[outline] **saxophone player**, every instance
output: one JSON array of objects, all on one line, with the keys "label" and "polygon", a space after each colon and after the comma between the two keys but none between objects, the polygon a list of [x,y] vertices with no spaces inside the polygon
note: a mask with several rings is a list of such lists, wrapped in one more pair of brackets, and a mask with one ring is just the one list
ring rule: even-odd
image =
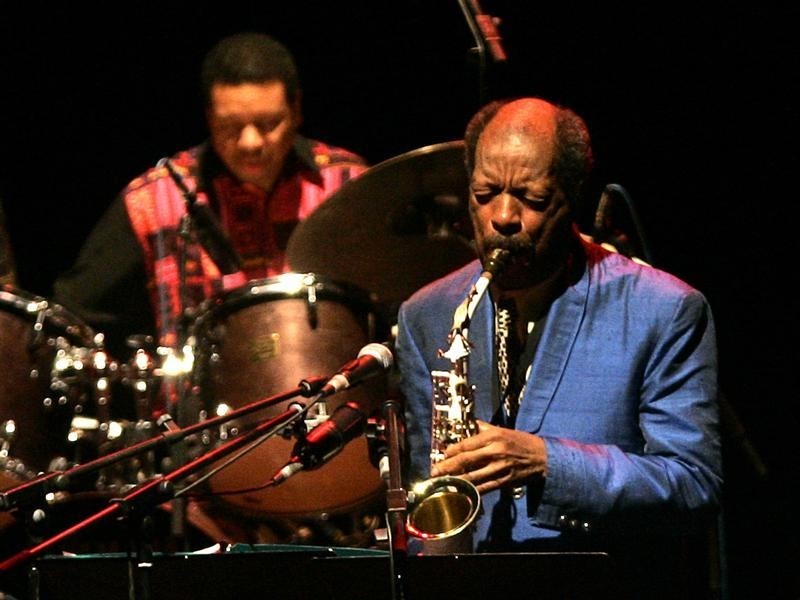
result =
[{"label": "saxophone player", "polygon": [[[620,596],[645,597],[688,597],[707,581],[696,560],[707,558],[706,534],[720,506],[722,475],[717,392],[717,350],[712,312],[703,294],[671,274],[604,249],[580,234],[577,225],[579,203],[594,160],[586,123],[571,110],[536,97],[493,102],[480,110],[467,125],[465,161],[470,185],[469,209],[479,259],[418,291],[399,308],[396,352],[406,406],[410,482],[426,477],[459,476],[477,486],[483,508],[475,523],[473,542],[476,552],[503,552],[600,550],[608,553],[618,567]],[[497,248],[509,250],[510,261],[492,282],[470,320],[469,376],[479,432],[447,447],[444,459],[431,465],[431,372],[449,368],[439,351],[447,339],[450,318],[478,277],[490,253]]]}]

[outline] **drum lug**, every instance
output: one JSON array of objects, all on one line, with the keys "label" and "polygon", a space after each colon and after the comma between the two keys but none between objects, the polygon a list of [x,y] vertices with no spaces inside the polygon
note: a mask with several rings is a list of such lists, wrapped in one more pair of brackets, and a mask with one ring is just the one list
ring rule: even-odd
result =
[{"label": "drum lug", "polygon": [[311,329],[316,329],[318,325],[318,317],[316,288],[316,284],[313,276],[307,277],[305,282],[307,286],[307,307],[309,323]]},{"label": "drum lug", "polygon": [[9,456],[12,443],[17,434],[17,429],[16,422],[12,419],[4,420],[0,425],[0,457],[5,457]]}]

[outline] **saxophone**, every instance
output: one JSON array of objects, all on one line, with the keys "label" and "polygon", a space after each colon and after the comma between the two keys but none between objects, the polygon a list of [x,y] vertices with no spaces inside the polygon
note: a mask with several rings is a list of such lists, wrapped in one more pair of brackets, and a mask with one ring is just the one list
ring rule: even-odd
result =
[{"label": "saxophone", "polygon": [[[510,256],[509,250],[496,249],[490,255],[484,270],[454,314],[453,323],[448,339],[449,347],[447,351],[439,351],[440,356],[448,358],[451,364],[451,371],[431,371],[433,389],[431,465],[443,460],[447,447],[475,434],[478,430],[474,409],[474,388],[470,385],[468,375],[468,358],[470,351],[468,331],[473,312],[492,280],[505,266]],[[480,495],[476,487],[465,479],[453,476],[442,476],[415,483],[409,494],[409,508],[406,527],[408,534],[422,540],[423,554],[467,553],[472,551],[472,526],[480,511]]]}]

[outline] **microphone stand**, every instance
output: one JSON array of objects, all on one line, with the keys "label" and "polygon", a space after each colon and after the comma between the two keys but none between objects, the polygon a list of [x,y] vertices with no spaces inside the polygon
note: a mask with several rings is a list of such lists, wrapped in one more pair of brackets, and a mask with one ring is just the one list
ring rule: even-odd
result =
[{"label": "microphone stand", "polygon": [[158,166],[164,166],[183,196],[187,211],[187,215],[190,219],[200,244],[208,254],[223,276],[240,273],[243,267],[243,262],[208,204],[199,202],[196,191],[189,189],[184,179],[178,172],[172,162],[167,158],[163,158],[158,162]]},{"label": "microphone stand", "polygon": [[[602,242],[604,237],[608,237],[613,241],[617,233],[614,229],[621,226],[613,221],[615,209],[614,197],[622,198],[625,204],[637,237],[639,248],[642,252],[644,260],[651,265],[655,265],[655,261],[646,238],[643,227],[631,195],[627,191],[622,185],[612,183],[605,185],[595,216],[595,235],[599,237],[598,243]],[[624,249],[620,249],[621,253],[625,254]],[[635,248],[631,248],[631,252],[635,252]]]},{"label": "microphone stand", "polygon": [[507,56],[503,48],[500,36],[497,30],[492,16],[483,12],[478,0],[459,0],[459,4],[465,17],[476,44],[476,49],[479,59],[479,102],[482,107],[488,101],[487,64],[487,48],[494,65],[506,64]]},{"label": "microphone stand", "polygon": [[301,381],[294,389],[250,403],[228,413],[182,428],[172,423],[170,415],[165,415],[158,421],[167,429],[162,434],[64,471],[51,472],[0,493],[0,512],[31,505],[39,504],[48,493],[67,490],[73,482],[82,480],[88,475],[101,470],[120,461],[126,460],[141,453],[155,451],[158,447],[176,444],[191,435],[268,407],[299,395],[309,397],[317,394],[326,380],[322,377],[312,377]]},{"label": "microphone stand", "polygon": [[[190,189],[169,158],[163,158],[156,165],[164,167],[184,198],[186,213],[181,217],[177,239],[177,259],[179,271],[179,292],[181,307],[180,319],[176,326],[177,345],[181,356],[189,337],[189,330],[195,315],[189,297],[187,285],[187,249],[192,240],[193,231],[201,246],[205,249],[224,277],[232,273],[240,272],[241,260],[227,239],[221,227],[208,207],[199,203],[196,192]],[[169,400],[174,398],[176,419],[179,427],[186,427],[194,418],[188,405],[186,374],[182,372],[177,379],[177,393],[171,392]],[[172,535],[177,543],[185,543],[186,527],[186,510],[185,499],[180,498],[174,503],[172,515]],[[183,448],[175,447],[172,458],[176,466],[181,466],[186,459]]]},{"label": "microphone stand", "polygon": [[[120,498],[113,499],[110,505],[87,518],[31,548],[26,549],[0,563],[0,575],[8,572],[35,557],[40,555],[60,542],[88,527],[107,518],[120,514],[127,519],[134,518],[140,520],[148,513],[150,509],[175,497],[174,482],[188,476],[261,437],[270,437],[280,431],[284,425],[302,413],[302,407],[297,404],[275,417],[260,424],[255,428],[165,475],[157,477],[134,488]],[[136,561],[131,567],[130,571],[135,571],[136,587],[140,594],[138,597],[144,600],[149,597],[148,582],[148,570],[152,565],[152,554],[149,549],[140,547],[137,552]]]},{"label": "microphone stand", "polygon": [[390,547],[391,600],[405,600],[406,561],[408,554],[408,538],[406,529],[407,507],[407,492],[402,486],[402,441],[404,437],[404,427],[402,419],[402,408],[398,400],[390,399],[383,404],[383,422],[371,424],[367,437],[370,442],[370,452],[375,456],[373,462],[377,462],[381,475],[387,482],[386,500],[387,504],[387,531]]},{"label": "microphone stand", "polygon": [[[262,438],[271,437],[283,429],[286,424],[304,414],[304,408],[299,402],[282,413],[260,424],[251,430],[162,476],[157,477],[137,486],[119,498],[112,500],[109,506],[31,548],[21,551],[0,563],[0,575],[4,575],[35,557],[40,555],[65,539],[102,520],[119,514],[128,519],[134,518],[141,522],[151,508],[176,497],[174,482],[183,479],[228,455]],[[226,415],[189,427],[185,430],[171,429],[160,438],[155,438],[149,442],[137,445],[139,449],[143,447],[166,442],[172,443],[204,428],[276,403],[298,395],[313,396],[325,381],[321,378],[315,378],[311,381],[303,380],[297,388],[288,392],[258,401]],[[148,548],[138,545],[136,561],[130,568],[136,581],[135,587],[143,600],[149,597],[148,582],[148,570],[152,565],[152,554]]]}]

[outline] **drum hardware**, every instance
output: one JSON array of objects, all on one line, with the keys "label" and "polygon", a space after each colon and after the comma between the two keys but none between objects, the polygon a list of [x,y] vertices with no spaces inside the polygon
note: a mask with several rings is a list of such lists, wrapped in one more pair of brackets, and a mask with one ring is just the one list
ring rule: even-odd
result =
[{"label": "drum hardware", "polygon": [[[57,403],[64,404],[70,401],[75,402],[74,411],[79,414],[84,413],[89,402],[93,402],[99,411],[107,411],[109,403],[110,383],[118,378],[119,366],[103,349],[103,334],[96,334],[91,347],[77,347],[61,336],[54,340],[56,351],[51,372],[50,389],[58,394]],[[108,416],[101,413],[100,417]]]},{"label": "drum hardware", "polygon": [[[175,492],[173,482],[182,481],[187,482],[195,473],[260,438],[272,435],[298,414],[297,409],[290,409],[261,423],[251,431],[239,436],[165,475],[152,478],[138,485],[127,488],[119,495],[120,499],[91,517],[37,545],[32,551],[38,553],[104,517],[115,515],[122,505],[123,517],[142,516],[149,509],[171,498],[176,499],[190,489],[189,485],[183,486],[179,492]],[[170,416],[159,420],[160,426],[165,429],[163,434],[81,465],[75,466],[63,472],[43,475],[28,483],[18,486],[0,494],[0,511],[15,509],[36,511],[41,512],[41,521],[48,517],[42,508],[65,494],[77,482],[84,480],[87,476],[143,453],[165,446],[171,446],[207,427],[213,427],[229,417],[213,419],[206,423],[197,423],[180,430],[169,426]],[[231,413],[229,418],[236,418],[285,402],[296,395],[314,395],[318,392],[323,382],[315,379],[309,383],[305,381],[292,390],[254,402]],[[29,553],[23,552],[0,564],[0,573],[32,557]]]},{"label": "drum hardware", "polygon": [[0,456],[7,457],[10,446],[11,443],[16,434],[16,424],[14,420],[9,419],[0,423]]},{"label": "drum hardware", "polygon": [[[127,362],[118,368],[118,379],[132,394],[134,409],[132,418],[117,420],[111,418],[94,423],[86,421],[83,427],[78,426],[85,434],[87,430],[96,431],[98,436],[95,440],[100,455],[106,455],[141,443],[152,437],[166,417],[177,428],[170,415],[156,410],[157,397],[165,384],[177,384],[191,372],[193,357],[192,338],[180,351],[174,348],[154,345],[149,336],[130,336],[127,343],[135,351]],[[124,490],[148,480],[157,474],[170,471],[175,467],[168,454],[151,449],[114,464],[100,474],[97,484],[98,490],[115,491]],[[193,437],[187,437],[185,444],[197,446]],[[199,449],[189,453],[189,457],[194,458],[200,454]]]},{"label": "drum hardware", "polygon": [[17,435],[17,426],[13,418],[0,423],[0,474],[5,473],[15,479],[23,480],[28,479],[34,476],[33,472],[29,470],[23,462],[15,458],[11,453],[13,446],[13,442]]},{"label": "drum hardware", "polygon": [[156,371],[156,363],[151,354],[146,350],[138,348],[127,364],[122,377],[123,383],[132,391],[135,415],[137,422],[150,421],[153,417],[152,410],[154,405],[154,401],[159,389]]},{"label": "drum hardware", "polygon": [[157,377],[168,378],[177,378],[191,374],[194,364],[194,350],[195,342],[191,337],[180,351],[176,348],[160,346],[157,349],[157,353],[160,357],[161,367],[154,369],[154,373]]},{"label": "drum hardware", "polygon": [[156,346],[150,336],[137,335],[128,337],[128,344],[134,351],[133,355],[121,368],[120,380],[133,394],[135,419],[137,423],[150,423],[159,416],[160,410],[157,411],[158,395],[162,390],[163,384],[176,384],[191,373],[194,359],[193,338],[190,337],[182,349],[163,346]]},{"label": "drum hardware", "polygon": [[[51,374],[51,389],[58,394],[57,402],[63,404],[68,397],[73,414],[66,439],[70,448],[69,456],[71,464],[77,464],[103,454],[119,444],[127,425],[112,412],[111,398],[112,384],[121,380],[124,370],[104,349],[104,335],[99,333],[94,336],[92,348],[75,347],[62,338],[55,339],[56,353]],[[98,481],[95,486],[102,487],[105,483]],[[62,463],[57,456],[52,462]]]}]

